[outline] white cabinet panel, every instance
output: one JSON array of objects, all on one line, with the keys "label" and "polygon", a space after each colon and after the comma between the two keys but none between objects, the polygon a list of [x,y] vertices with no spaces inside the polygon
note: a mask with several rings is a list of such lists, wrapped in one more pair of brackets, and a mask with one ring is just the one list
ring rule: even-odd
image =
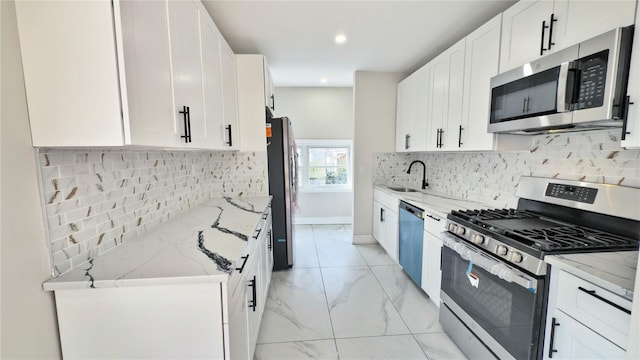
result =
[{"label": "white cabinet panel", "polygon": [[428,134],[429,141],[428,146],[429,150],[448,150],[458,147],[458,132],[462,117],[462,106],[464,75],[465,43],[464,38],[430,62],[431,82],[430,120]]},{"label": "white cabinet panel", "polygon": [[225,149],[225,135],[223,125],[223,88],[221,58],[221,44],[224,40],[219,36],[216,28],[212,21],[206,21],[206,19],[202,19],[201,33],[202,39],[203,84],[204,108],[204,117],[206,122],[208,146],[213,149]]},{"label": "white cabinet panel", "polygon": [[[552,350],[556,350],[552,355],[552,359],[625,359],[625,351],[590,329],[562,312],[558,311],[552,321],[552,325],[556,325],[553,330],[554,338]],[[545,358],[548,358],[549,352],[545,351]]]},{"label": "white cabinet panel", "polygon": [[238,120],[241,140],[240,147],[241,151],[266,151],[267,142],[265,132],[267,98],[265,82],[266,78],[265,71],[265,64],[266,60],[263,55],[247,54],[236,55],[238,106]]},{"label": "white cabinet panel", "polygon": [[555,44],[553,50],[562,49],[582,41],[596,36],[618,27],[633,25],[634,21],[634,13],[636,4],[636,0],[600,0],[595,1],[573,0],[555,0],[553,14],[557,20],[554,25],[553,38],[552,40]]},{"label": "white cabinet panel", "polygon": [[550,16],[553,12],[553,1],[545,0],[538,0],[536,1],[519,1],[511,7],[503,12],[502,43],[500,53],[500,73],[522,65],[549,52],[542,51],[547,48],[548,34],[548,28],[543,29],[543,25],[548,26]]},{"label": "white cabinet panel", "polygon": [[462,105],[463,112],[459,132],[459,150],[494,150],[494,134],[488,132],[487,130],[490,107],[490,78],[498,74],[498,69],[500,49],[500,39],[502,19],[501,13],[466,37],[465,50],[464,93]]},{"label": "white cabinet panel", "polygon": [[396,136],[396,151],[402,152],[417,151],[425,151],[427,148],[427,129],[429,118],[429,97],[430,85],[429,78],[430,74],[429,67],[429,63],[419,69],[408,77],[398,84],[397,93]]},{"label": "white cabinet panel", "polygon": [[[62,2],[18,1],[16,5],[16,11],[33,143],[34,146],[91,146],[96,145],[115,146],[124,144],[122,129],[117,57],[111,3],[106,1]],[[83,30],[88,22],[91,26],[91,37]],[[87,98],[87,94],[95,94]]]},{"label": "white cabinet panel", "polygon": [[436,236],[425,230],[424,232],[422,279],[421,287],[435,304],[439,306],[440,304],[441,267],[441,252],[443,244],[439,237]]},{"label": "white cabinet panel", "polygon": [[224,144],[226,148],[236,150],[240,149],[241,140],[239,134],[240,134],[238,122],[238,100],[235,56],[232,50],[225,41],[221,45],[221,59],[222,73],[223,95],[223,118]]},{"label": "white cabinet panel", "polygon": [[[203,89],[201,56],[200,49],[200,12],[196,3],[189,1],[168,1],[172,73],[176,125],[179,135],[184,141],[187,147],[203,147],[206,143],[207,133],[206,124],[204,120]],[[189,115],[183,113],[186,106]],[[184,138],[188,135],[189,139]]]},{"label": "white cabinet panel", "polygon": [[627,93],[630,102],[629,109],[624,137],[626,138],[621,142],[621,146],[630,149],[640,149],[640,34],[638,34],[640,22],[640,6],[636,8],[636,33],[633,40],[633,47],[629,77]]}]

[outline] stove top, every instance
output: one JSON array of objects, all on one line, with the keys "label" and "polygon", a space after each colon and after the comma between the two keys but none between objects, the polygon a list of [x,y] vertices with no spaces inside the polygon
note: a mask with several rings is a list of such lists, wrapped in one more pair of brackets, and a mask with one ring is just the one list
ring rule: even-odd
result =
[{"label": "stove top", "polygon": [[485,209],[481,210],[468,210],[452,211],[450,219],[460,219],[477,227],[487,230],[492,234],[498,234],[532,249],[536,252],[540,251],[547,253],[602,251],[637,250],[639,243],[637,239],[629,238],[604,231],[583,226],[576,225],[545,217],[531,212],[512,209]]}]

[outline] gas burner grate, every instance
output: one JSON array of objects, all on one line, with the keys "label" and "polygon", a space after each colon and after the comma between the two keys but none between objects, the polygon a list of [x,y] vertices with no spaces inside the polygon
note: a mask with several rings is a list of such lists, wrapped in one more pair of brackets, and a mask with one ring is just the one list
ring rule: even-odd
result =
[{"label": "gas burner grate", "polygon": [[569,250],[573,251],[588,250],[602,250],[614,248],[621,249],[637,249],[639,244],[637,240],[632,239],[593,229],[579,226],[565,226],[542,229],[530,229],[512,230],[506,231],[511,235],[525,240],[532,243],[534,247],[544,251],[558,251]]},{"label": "gas burner grate", "polygon": [[539,216],[526,212],[520,211],[511,208],[509,209],[492,209],[470,210],[465,210],[453,211],[453,213],[468,221],[473,221],[471,222],[480,221],[492,220],[509,219],[518,219],[535,218]]}]

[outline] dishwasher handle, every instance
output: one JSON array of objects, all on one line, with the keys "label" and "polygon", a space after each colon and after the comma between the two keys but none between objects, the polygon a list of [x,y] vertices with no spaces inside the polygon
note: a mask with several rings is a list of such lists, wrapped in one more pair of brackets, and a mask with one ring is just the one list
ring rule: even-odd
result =
[{"label": "dishwasher handle", "polygon": [[404,210],[413,215],[421,219],[424,219],[424,210],[403,201],[400,201],[400,205],[399,206],[400,210]]}]

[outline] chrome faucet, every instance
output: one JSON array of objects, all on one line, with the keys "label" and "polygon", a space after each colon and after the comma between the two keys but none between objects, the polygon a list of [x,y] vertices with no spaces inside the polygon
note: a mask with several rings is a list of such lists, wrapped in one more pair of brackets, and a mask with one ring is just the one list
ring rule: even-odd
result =
[{"label": "chrome faucet", "polygon": [[405,172],[410,175],[412,166],[416,163],[418,163],[422,164],[423,168],[422,187],[422,189],[426,189],[429,185],[428,181],[426,179],[426,167],[425,163],[419,160],[414,160],[410,165],[407,171]]}]

